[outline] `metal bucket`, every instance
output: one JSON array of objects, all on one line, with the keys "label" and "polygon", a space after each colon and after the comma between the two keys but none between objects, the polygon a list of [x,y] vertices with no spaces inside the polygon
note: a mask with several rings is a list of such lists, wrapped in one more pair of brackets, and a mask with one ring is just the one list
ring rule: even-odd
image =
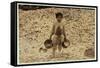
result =
[{"label": "metal bucket", "polygon": [[45,47],[48,49],[52,47],[53,45],[52,44],[52,40],[48,39],[44,42]]}]

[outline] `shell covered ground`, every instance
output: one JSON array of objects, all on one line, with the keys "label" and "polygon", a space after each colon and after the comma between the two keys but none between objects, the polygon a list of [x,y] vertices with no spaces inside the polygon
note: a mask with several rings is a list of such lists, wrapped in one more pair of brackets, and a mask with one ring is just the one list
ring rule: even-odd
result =
[{"label": "shell covered ground", "polygon": [[[95,41],[95,19],[95,9],[91,9],[73,8],[45,8],[45,9],[27,10],[25,10],[19,9],[19,42],[19,49],[18,53],[19,59],[18,59],[20,64],[23,63],[32,63],[34,64],[36,62],[47,62],[51,61],[54,62],[59,61],[63,61],[67,62],[71,60],[74,61],[78,60],[82,60],[95,59],[95,46],[96,48]],[[42,47],[44,47],[44,41],[50,37],[52,27],[56,20],[55,13],[58,13],[56,12],[61,12],[63,15],[64,16],[65,30],[67,38],[70,42],[70,46],[67,47],[69,48],[63,48],[62,51],[61,56],[57,50],[56,57],[51,57],[52,53],[52,48],[47,50],[47,52],[39,52],[39,49]]]}]

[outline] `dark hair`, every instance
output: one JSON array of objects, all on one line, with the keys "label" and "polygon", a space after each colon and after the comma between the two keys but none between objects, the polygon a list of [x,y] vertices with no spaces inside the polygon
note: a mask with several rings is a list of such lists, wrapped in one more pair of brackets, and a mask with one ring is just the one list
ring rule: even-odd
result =
[{"label": "dark hair", "polygon": [[59,16],[63,17],[63,14],[59,12],[60,13],[56,13],[56,18]]}]

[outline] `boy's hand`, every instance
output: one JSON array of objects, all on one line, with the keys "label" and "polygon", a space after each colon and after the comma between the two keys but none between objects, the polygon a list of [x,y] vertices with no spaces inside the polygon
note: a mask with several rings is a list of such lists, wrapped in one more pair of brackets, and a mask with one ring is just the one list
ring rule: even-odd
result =
[{"label": "boy's hand", "polygon": [[66,37],[65,39],[64,37],[64,41],[67,41]]}]

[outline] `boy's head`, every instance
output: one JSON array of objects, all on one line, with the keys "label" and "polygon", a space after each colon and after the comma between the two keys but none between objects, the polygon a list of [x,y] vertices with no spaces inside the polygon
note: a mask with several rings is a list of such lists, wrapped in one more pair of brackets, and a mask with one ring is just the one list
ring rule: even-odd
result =
[{"label": "boy's head", "polygon": [[61,22],[62,18],[63,18],[63,14],[61,13],[56,13],[56,18],[58,22]]}]

